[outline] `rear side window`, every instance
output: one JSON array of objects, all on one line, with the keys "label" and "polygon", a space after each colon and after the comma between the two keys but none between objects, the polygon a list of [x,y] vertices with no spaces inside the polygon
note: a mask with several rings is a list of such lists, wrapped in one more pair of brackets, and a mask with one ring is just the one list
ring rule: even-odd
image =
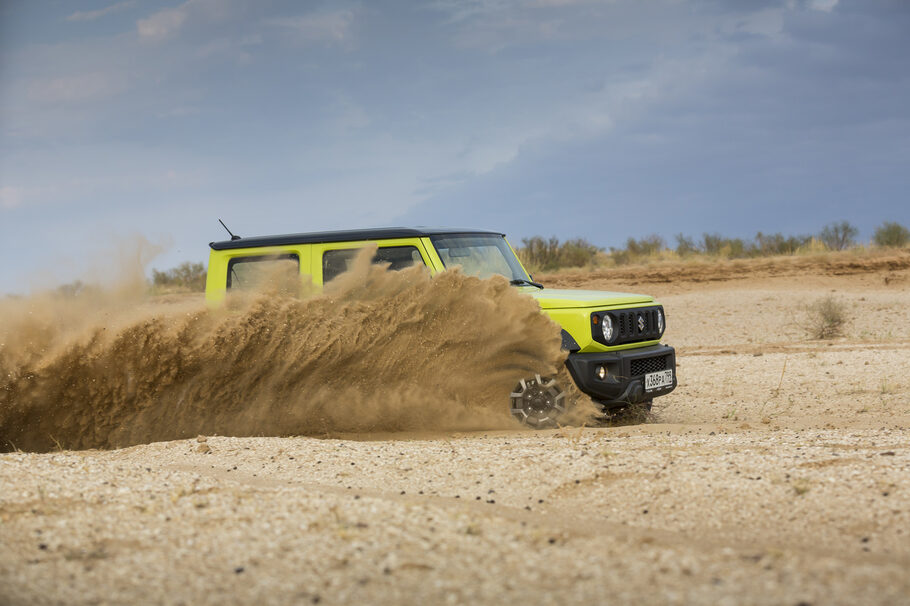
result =
[{"label": "rear side window", "polygon": [[[376,254],[372,260],[374,264],[383,263],[388,263],[390,270],[397,271],[418,264],[425,264],[418,250],[415,246],[378,247]],[[323,255],[322,267],[323,271],[323,283],[328,282],[349,269],[351,263],[361,249],[326,250]]]},{"label": "rear side window", "polygon": [[299,257],[295,254],[239,257],[230,260],[228,265],[227,288],[250,290],[271,286],[276,286],[281,290],[286,290],[293,292],[299,288],[300,280]]}]

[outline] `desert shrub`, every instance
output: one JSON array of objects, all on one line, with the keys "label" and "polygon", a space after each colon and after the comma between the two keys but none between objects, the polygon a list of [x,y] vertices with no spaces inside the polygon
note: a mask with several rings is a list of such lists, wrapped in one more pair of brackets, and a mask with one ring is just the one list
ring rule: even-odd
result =
[{"label": "desert shrub", "polygon": [[611,248],[610,255],[616,264],[624,264],[659,254],[666,247],[663,238],[655,234],[638,239],[632,238],[628,238],[625,249]]},{"label": "desert shrub", "polygon": [[806,310],[806,321],[805,328],[813,339],[830,339],[842,335],[848,319],[847,314],[847,307],[845,303],[829,295],[809,305]]},{"label": "desert shrub", "polygon": [[696,254],[701,251],[698,246],[697,246],[692,238],[680,233],[675,236],[677,243],[676,252],[680,257],[684,257]]},{"label": "desert shrub", "polygon": [[205,265],[201,263],[184,262],[178,266],[163,272],[153,269],[153,284],[159,288],[198,291],[205,291],[206,272]]},{"label": "desert shrub", "polygon": [[726,239],[719,234],[712,234],[704,233],[702,239],[702,244],[701,248],[706,254],[713,255],[718,255]]},{"label": "desert shrub", "polygon": [[708,255],[732,258],[741,258],[746,256],[747,247],[745,242],[739,238],[726,238],[718,234],[707,234],[703,234],[701,249]]},{"label": "desert shrub", "polygon": [[823,228],[819,235],[819,239],[831,250],[844,250],[853,246],[856,244],[855,239],[859,232],[857,228],[846,221],[837,222],[831,223]]},{"label": "desert shrub", "polygon": [[884,247],[903,247],[910,243],[910,230],[898,223],[894,222],[885,222],[875,230],[873,237],[873,241],[876,245]]},{"label": "desert shrub", "polygon": [[557,238],[553,237],[546,239],[540,236],[522,239],[523,246],[516,251],[524,264],[533,270],[553,270],[568,267],[580,267],[593,264],[597,256],[603,250],[580,238],[568,240],[561,244]]},{"label": "desert shrub", "polygon": [[540,236],[535,236],[530,238],[523,238],[522,241],[523,246],[516,251],[523,264],[534,269],[543,269],[548,268],[556,263],[558,259],[558,254],[559,242],[557,238],[553,237],[546,239]]},{"label": "desert shrub", "polygon": [[578,267],[591,264],[594,260],[601,249],[583,239],[579,239],[566,240],[560,248],[560,253],[559,257],[561,266],[566,267]]},{"label": "desert shrub", "polygon": [[753,256],[793,255],[796,251],[805,246],[812,240],[812,236],[785,236],[781,233],[771,234],[765,234],[759,231],[755,237],[754,244],[748,252]]},{"label": "desert shrub", "polygon": [[804,245],[797,249],[796,254],[807,254],[824,253],[832,250],[822,241],[815,237],[811,237]]},{"label": "desert shrub", "polygon": [[654,234],[638,239],[628,238],[626,248],[633,256],[648,256],[659,252],[665,248],[665,242],[660,236]]}]

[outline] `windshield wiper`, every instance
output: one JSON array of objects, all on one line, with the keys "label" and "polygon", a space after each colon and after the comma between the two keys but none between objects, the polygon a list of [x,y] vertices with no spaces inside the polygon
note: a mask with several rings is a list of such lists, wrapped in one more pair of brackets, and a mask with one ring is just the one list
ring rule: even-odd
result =
[{"label": "windshield wiper", "polygon": [[510,285],[527,285],[534,286],[542,290],[544,287],[542,284],[528,280],[524,279],[514,279],[510,280]]}]

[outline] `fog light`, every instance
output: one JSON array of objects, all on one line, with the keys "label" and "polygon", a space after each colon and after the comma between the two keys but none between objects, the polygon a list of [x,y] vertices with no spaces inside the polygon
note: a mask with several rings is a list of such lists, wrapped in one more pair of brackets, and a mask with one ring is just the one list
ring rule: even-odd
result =
[{"label": "fog light", "polygon": [[607,371],[605,366],[602,365],[597,367],[595,373],[598,378],[602,380],[607,376]]}]

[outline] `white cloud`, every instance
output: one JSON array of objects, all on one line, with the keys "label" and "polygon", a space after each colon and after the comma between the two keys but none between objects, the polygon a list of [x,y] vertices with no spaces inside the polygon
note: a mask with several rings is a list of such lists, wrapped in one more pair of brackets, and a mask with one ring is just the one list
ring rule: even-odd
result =
[{"label": "white cloud", "polygon": [[810,5],[812,9],[821,11],[826,12],[831,12],[838,4],[839,0],[811,0]]},{"label": "white cloud", "polygon": [[100,9],[88,11],[77,11],[66,17],[66,21],[92,21],[107,15],[118,12],[136,5],[134,0],[129,1],[119,2]]},{"label": "white cloud", "polygon": [[475,17],[503,11],[512,8],[520,8],[527,3],[523,0],[517,2],[506,0],[435,0],[429,7],[448,15],[448,21],[453,22],[463,21]]},{"label": "white cloud", "polygon": [[0,209],[11,209],[20,206],[23,202],[22,189],[8,186],[4,186],[0,188]]},{"label": "white cloud", "polygon": [[311,43],[316,42],[341,42],[348,39],[355,16],[354,10],[348,9],[342,9],[331,12],[316,13],[304,15],[271,19],[264,21],[267,25],[291,31],[298,40]]},{"label": "white cloud", "polygon": [[137,30],[140,37],[147,40],[155,42],[163,40],[175,34],[183,25],[187,19],[188,15],[188,7],[191,2],[187,2],[177,7],[166,9],[153,14],[147,18],[137,21]]},{"label": "white cloud", "polygon": [[495,15],[510,20],[521,13],[541,9],[547,10],[554,9],[562,10],[572,6],[583,5],[613,4],[616,0],[437,0],[428,5],[429,8],[447,15],[447,20],[451,23],[455,23],[475,19],[488,19]]},{"label": "white cloud", "polygon": [[187,0],[182,4],[156,12],[145,18],[137,21],[137,31],[141,39],[152,42],[158,42],[171,37],[176,34],[191,21],[195,23],[200,22],[216,23],[241,18],[252,3],[245,3],[241,0]]},{"label": "white cloud", "polygon": [[781,9],[773,8],[767,9],[741,15],[734,18],[732,23],[728,23],[725,29],[729,34],[735,31],[764,36],[774,38],[783,32],[784,24],[784,15]]}]

